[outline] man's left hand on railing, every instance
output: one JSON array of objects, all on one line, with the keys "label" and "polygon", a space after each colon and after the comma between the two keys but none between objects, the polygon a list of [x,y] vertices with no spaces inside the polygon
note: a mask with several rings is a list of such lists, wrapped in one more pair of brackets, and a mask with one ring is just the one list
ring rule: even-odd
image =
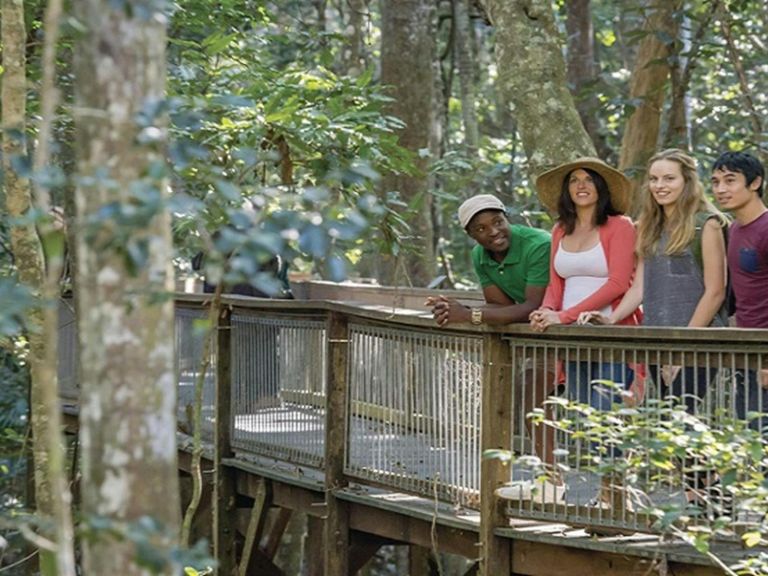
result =
[{"label": "man's left hand on railing", "polygon": [[761,386],[764,388],[768,389],[768,369],[764,369],[760,371]]},{"label": "man's left hand on railing", "polygon": [[467,322],[471,322],[471,309],[457,301],[456,299],[446,297],[441,295],[434,297],[427,297],[425,305],[432,308],[432,315],[439,327],[450,323]]}]

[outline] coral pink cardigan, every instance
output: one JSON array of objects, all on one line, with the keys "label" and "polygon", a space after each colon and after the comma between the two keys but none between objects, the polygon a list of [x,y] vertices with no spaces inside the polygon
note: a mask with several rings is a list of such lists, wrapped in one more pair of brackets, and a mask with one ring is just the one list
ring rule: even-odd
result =
[{"label": "coral pink cardigan", "polygon": [[[610,216],[605,224],[599,227],[599,239],[605,253],[609,275],[606,283],[591,295],[567,310],[562,310],[565,279],[558,275],[554,268],[555,257],[565,233],[562,225],[558,223],[553,229],[552,234],[549,284],[543,300],[542,307],[558,311],[561,324],[569,324],[575,322],[581,312],[599,310],[609,304],[614,310],[630,286],[632,281],[636,264],[635,249],[636,231],[631,219],[625,216]],[[625,325],[636,325],[640,323],[640,313],[639,309],[619,323]]]}]

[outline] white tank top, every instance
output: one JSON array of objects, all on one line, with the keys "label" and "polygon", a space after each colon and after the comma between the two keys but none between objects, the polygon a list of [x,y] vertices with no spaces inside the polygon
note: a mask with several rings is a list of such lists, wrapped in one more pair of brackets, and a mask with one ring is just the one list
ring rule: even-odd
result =
[{"label": "white tank top", "polygon": [[[600,242],[588,250],[577,252],[569,252],[564,249],[561,241],[559,248],[555,256],[554,267],[557,274],[565,279],[562,309],[567,309],[577,304],[594,293],[608,281],[608,267],[605,252]],[[602,314],[610,315],[612,306],[608,305],[601,310]]]}]

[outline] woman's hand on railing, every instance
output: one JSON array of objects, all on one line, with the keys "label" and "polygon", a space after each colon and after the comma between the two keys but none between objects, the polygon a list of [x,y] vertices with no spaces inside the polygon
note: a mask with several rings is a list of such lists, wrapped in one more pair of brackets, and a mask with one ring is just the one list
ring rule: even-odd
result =
[{"label": "woman's hand on railing", "polygon": [[471,318],[471,309],[460,303],[454,298],[448,298],[441,295],[434,297],[426,297],[425,305],[432,308],[432,315],[438,326],[441,327],[449,323],[466,322],[470,322]]},{"label": "woman's hand on railing", "polygon": [[561,324],[562,323],[557,312],[547,308],[539,308],[531,313],[529,317],[531,328],[535,331],[542,332],[546,330],[549,326]]},{"label": "woman's hand on railing", "polygon": [[591,324],[602,325],[612,325],[613,323],[612,318],[598,311],[589,311],[580,313],[576,324],[583,325]]}]

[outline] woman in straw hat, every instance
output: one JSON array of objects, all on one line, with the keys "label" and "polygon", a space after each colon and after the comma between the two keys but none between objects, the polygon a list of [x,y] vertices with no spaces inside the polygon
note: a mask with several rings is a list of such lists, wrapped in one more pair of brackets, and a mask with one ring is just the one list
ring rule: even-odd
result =
[{"label": "woman in straw hat", "polygon": [[[635,229],[630,219],[622,214],[630,208],[631,184],[622,173],[596,158],[580,158],[547,171],[538,177],[536,183],[540,199],[549,210],[558,214],[558,220],[553,230],[550,265],[550,281],[542,306],[530,315],[531,327],[541,332],[551,325],[575,323],[582,312],[598,309],[608,315],[618,306],[631,284],[635,268]],[[621,398],[591,386],[593,380],[609,380],[628,388],[634,378],[634,371],[625,363],[573,362],[568,364],[568,387],[571,398],[604,410]],[[639,320],[637,306],[621,320],[623,324],[637,324]]]},{"label": "woman in straw hat", "polygon": [[[724,233],[729,221],[706,198],[696,170],[696,162],[691,156],[678,149],[667,149],[653,156],[648,163],[641,213],[638,224],[637,253],[639,257],[635,281],[620,304],[608,314],[598,310],[581,313],[578,322],[585,323],[618,324],[642,303],[644,307],[643,324],[653,326],[680,326],[699,327],[727,325],[727,314],[725,309],[726,279],[726,257]],[[689,412],[694,413],[702,403],[709,383],[716,375],[716,370],[710,367],[650,366],[654,379],[667,385],[672,395],[682,398]],[[692,472],[686,476],[688,500],[699,500],[707,480]]]},{"label": "woman in straw hat", "polygon": [[[608,312],[619,303],[631,284],[635,261],[634,255],[635,231],[630,219],[622,215],[630,206],[630,184],[624,175],[597,158],[580,158],[543,173],[536,182],[540,199],[547,208],[559,216],[553,231],[550,262],[550,281],[541,307],[532,312],[529,319],[534,330],[541,331],[552,325],[574,323],[581,312],[597,308]],[[604,409],[614,400],[613,393],[603,394],[591,389],[592,380],[609,380],[629,386],[634,378],[634,371],[625,363],[585,362],[568,362],[567,367],[567,385],[572,398]],[[554,475],[545,482],[545,490],[553,483],[562,494],[562,479]],[[522,498],[526,491],[522,486],[519,490]]]}]

